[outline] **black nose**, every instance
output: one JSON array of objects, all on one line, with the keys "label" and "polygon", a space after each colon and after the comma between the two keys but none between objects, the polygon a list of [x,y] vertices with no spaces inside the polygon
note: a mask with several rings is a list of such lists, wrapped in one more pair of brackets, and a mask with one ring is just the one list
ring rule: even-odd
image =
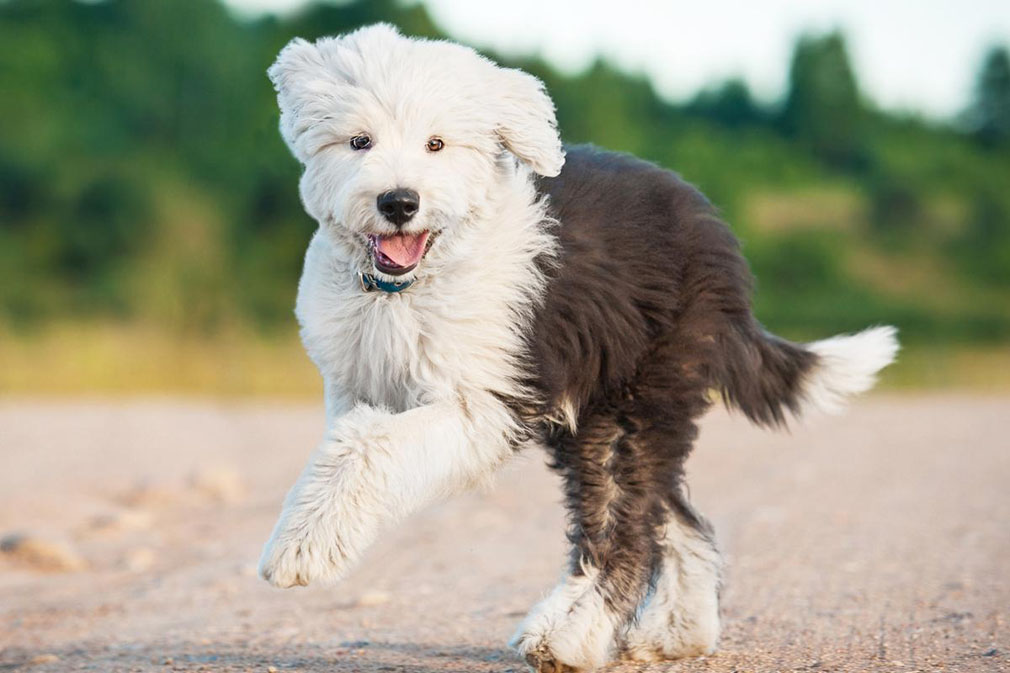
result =
[{"label": "black nose", "polygon": [[407,189],[395,189],[380,194],[377,198],[377,208],[384,217],[395,225],[400,226],[410,220],[417,212],[419,208],[419,196],[417,192]]}]

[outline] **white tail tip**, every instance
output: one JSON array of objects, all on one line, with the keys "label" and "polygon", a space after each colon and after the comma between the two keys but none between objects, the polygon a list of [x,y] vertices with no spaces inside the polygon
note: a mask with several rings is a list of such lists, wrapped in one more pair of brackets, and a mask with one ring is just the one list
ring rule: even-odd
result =
[{"label": "white tail tip", "polygon": [[803,387],[804,406],[828,413],[838,413],[843,410],[849,397],[869,390],[876,382],[878,372],[894,361],[900,347],[897,338],[897,329],[891,326],[881,326],[867,329],[853,335],[841,335],[807,344],[805,348],[818,356],[818,363],[808,376]]}]

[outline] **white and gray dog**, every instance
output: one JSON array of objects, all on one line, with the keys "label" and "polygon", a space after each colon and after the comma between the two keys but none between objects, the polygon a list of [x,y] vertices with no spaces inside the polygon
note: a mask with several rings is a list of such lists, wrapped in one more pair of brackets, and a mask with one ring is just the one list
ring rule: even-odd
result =
[{"label": "white and gray dog", "polygon": [[867,390],[897,351],[895,331],[887,326],[799,346],[764,332],[750,311],[751,276],[735,239],[703,196],[672,173],[630,157],[583,147],[562,149],[552,102],[539,80],[519,70],[502,68],[459,44],[405,38],[385,24],[311,43],[297,38],[283,49],[269,74],[278,92],[283,138],[305,169],[299,185],[304,207],[319,225],[306,256],[296,308],[305,347],[324,377],[327,432],[289,495],[259,564],[262,577],[283,588],[343,577],[382,530],[428,503],[484,481],[523,447],[541,446],[565,482],[572,550],[562,582],[521,623],[512,644],[535,670],[592,669],[619,655],[642,660],[697,655],[713,651],[719,634],[720,559],[710,527],[686,500],[682,469],[714,390],[753,421],[774,427],[812,407],[834,412],[849,395]]}]

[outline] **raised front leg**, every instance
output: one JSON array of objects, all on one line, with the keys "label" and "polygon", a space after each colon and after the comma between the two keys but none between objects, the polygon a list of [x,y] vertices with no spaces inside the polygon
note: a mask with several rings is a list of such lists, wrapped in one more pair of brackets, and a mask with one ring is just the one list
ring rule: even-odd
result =
[{"label": "raised front leg", "polygon": [[332,422],[332,426],[287,497],[279,519],[260,559],[259,574],[276,586],[287,587],[323,580],[336,580],[344,577],[382,528],[402,518],[426,504],[489,476],[511,453],[512,418],[500,403],[470,398],[465,406],[452,402],[436,403],[396,414],[361,404]]}]

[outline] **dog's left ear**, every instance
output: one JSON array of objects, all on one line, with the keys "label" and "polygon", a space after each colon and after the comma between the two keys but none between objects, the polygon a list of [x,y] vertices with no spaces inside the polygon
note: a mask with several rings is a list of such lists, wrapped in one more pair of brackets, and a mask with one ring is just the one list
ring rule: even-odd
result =
[{"label": "dog's left ear", "polygon": [[494,80],[497,88],[495,93],[499,101],[497,133],[504,147],[520,160],[526,163],[538,174],[549,177],[558,176],[565,161],[565,157],[558,132],[554,104],[541,81],[532,75],[517,69],[496,68],[498,77]]}]

